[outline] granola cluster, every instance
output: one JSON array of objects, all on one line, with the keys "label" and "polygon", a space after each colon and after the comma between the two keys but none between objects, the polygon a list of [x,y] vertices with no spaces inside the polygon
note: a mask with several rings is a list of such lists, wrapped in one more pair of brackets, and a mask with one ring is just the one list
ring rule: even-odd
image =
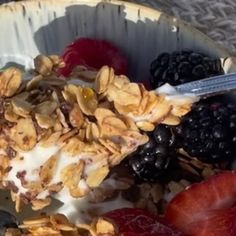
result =
[{"label": "granola cluster", "polygon": [[71,224],[67,218],[62,214],[55,214],[51,215],[45,215],[24,220],[20,226],[19,224],[19,229],[15,229],[11,228],[7,229],[5,236],[83,236],[81,235],[88,236],[86,235],[93,236],[113,236],[117,235],[117,228],[113,223],[102,217],[97,218],[93,220],[92,224],[81,224],[77,225]]},{"label": "granola cluster", "polygon": [[[87,195],[90,191],[99,186],[108,175],[111,168],[119,163],[128,155],[136,150],[138,146],[148,142],[148,136],[141,131],[152,131],[157,123],[162,123],[174,125],[180,123],[180,117],[186,114],[191,108],[191,102],[187,101],[183,104],[173,100],[169,100],[163,95],[159,95],[152,91],[147,91],[142,84],[133,83],[124,75],[116,76],[112,68],[105,66],[98,71],[92,71],[80,66],[76,67],[72,74],[76,79],[67,79],[59,77],[56,72],[63,64],[58,56],[46,56],[40,55],[35,58],[35,67],[30,80],[23,80],[23,72],[16,68],[8,68],[0,73],[0,156],[1,160],[0,167],[0,182],[2,188],[11,190],[12,198],[16,203],[16,211],[20,210],[22,203],[31,204],[35,211],[43,208],[51,203],[51,196],[66,188],[71,197],[80,198]],[[90,87],[79,85],[79,79],[90,83]]]}]

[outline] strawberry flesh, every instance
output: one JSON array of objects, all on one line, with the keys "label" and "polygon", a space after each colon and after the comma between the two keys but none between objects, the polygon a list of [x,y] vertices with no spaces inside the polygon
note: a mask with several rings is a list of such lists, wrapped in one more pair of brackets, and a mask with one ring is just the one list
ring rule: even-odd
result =
[{"label": "strawberry flesh", "polygon": [[194,222],[186,226],[185,231],[186,235],[193,236],[235,236],[236,234],[236,207],[226,209],[218,210],[212,210],[208,212],[207,211],[202,219]]},{"label": "strawberry flesh", "polygon": [[[236,201],[236,172],[232,171],[226,171],[222,173],[214,176],[213,176],[202,182],[191,185],[189,188],[179,194],[171,200],[166,209],[165,217],[168,221],[168,222],[184,232],[186,227],[191,224],[204,220],[212,211],[218,210],[229,209],[235,205]],[[234,234],[229,235],[236,235],[236,231]]]},{"label": "strawberry flesh", "polygon": [[112,211],[104,214],[103,216],[113,222],[118,228],[119,232],[119,236],[175,236],[179,235],[178,236],[182,235],[180,232],[173,229],[168,225],[160,218],[149,213],[141,209],[131,208],[123,208],[121,209],[114,210]]},{"label": "strawberry flesh", "polygon": [[126,58],[122,52],[115,46],[109,42],[102,40],[93,39],[87,38],[82,38],[75,40],[71,45],[67,46],[63,53],[62,58],[65,63],[65,67],[59,70],[59,73],[65,76],[69,76],[74,67],[78,65],[82,65],[92,69],[99,69],[103,66],[106,65],[114,68],[116,74],[118,75],[122,74],[127,75],[128,71],[128,63]]}]

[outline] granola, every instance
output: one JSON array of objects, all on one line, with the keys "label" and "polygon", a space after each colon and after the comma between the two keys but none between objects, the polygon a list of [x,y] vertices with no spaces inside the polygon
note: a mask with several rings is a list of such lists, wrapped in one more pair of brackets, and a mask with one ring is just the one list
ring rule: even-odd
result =
[{"label": "granola", "polygon": [[[48,56],[39,55],[35,59],[35,70],[32,74],[32,79],[24,81],[22,72],[14,68],[9,68],[0,73],[0,88],[1,102],[0,127],[1,131],[0,142],[1,156],[4,161],[0,165],[0,181],[3,188],[10,189],[16,203],[17,211],[21,209],[22,203],[31,204],[34,210],[41,209],[50,204],[50,198],[61,191],[67,189],[72,198],[80,198],[88,194],[100,185],[109,174],[111,168],[119,163],[128,155],[136,150],[138,146],[142,145],[148,141],[148,136],[141,131],[152,131],[157,124],[162,123],[175,125],[179,123],[181,116],[186,114],[191,109],[191,102],[187,101],[180,104],[168,99],[163,95],[157,94],[153,91],[147,91],[143,85],[131,82],[125,75],[116,76],[112,68],[105,66],[98,71],[90,71],[85,68],[76,68],[75,73],[94,84],[90,87],[85,87],[72,80],[67,80],[57,76],[56,69],[63,66],[63,62],[56,55]],[[48,234],[60,235],[61,228],[52,223],[52,219],[47,218],[52,227],[45,227],[38,229],[31,226],[29,232],[33,235],[43,233],[45,229]],[[103,226],[107,222],[101,221],[97,227],[103,231]],[[75,235],[75,228],[70,227],[71,235]],[[9,150],[13,150],[14,156],[9,155]],[[209,174],[206,169],[204,175]],[[28,228],[27,222],[24,227]]]}]

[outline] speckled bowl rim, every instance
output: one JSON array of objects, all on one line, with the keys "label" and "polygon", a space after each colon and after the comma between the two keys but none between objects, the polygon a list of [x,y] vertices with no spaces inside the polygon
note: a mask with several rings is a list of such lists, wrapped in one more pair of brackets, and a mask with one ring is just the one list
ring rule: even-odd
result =
[{"label": "speckled bowl rim", "polygon": [[116,5],[120,5],[127,6],[132,9],[133,8],[139,11],[143,11],[150,19],[150,16],[155,18],[156,17],[161,15],[164,17],[171,19],[176,19],[178,22],[178,24],[190,31],[192,31],[200,38],[207,43],[211,43],[215,45],[220,54],[224,57],[231,57],[233,61],[233,62],[236,66],[236,58],[232,57],[228,49],[216,42],[200,31],[191,25],[191,24],[173,16],[167,14],[159,10],[136,3],[117,0],[21,0],[23,1],[11,2],[0,4],[0,15],[2,10],[3,11],[7,8],[13,8],[11,7],[17,8],[21,6],[26,4],[26,5],[30,4],[32,8],[32,6],[37,5],[43,3],[55,5],[55,4],[60,5],[66,4],[66,5],[78,3],[80,4],[83,3],[86,5],[86,3],[92,4],[96,5],[100,3],[110,3]]}]

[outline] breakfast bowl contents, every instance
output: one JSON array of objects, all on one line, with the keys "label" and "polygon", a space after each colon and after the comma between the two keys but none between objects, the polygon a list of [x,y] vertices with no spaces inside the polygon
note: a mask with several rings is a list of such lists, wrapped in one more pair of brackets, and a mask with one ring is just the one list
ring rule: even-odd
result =
[{"label": "breakfast bowl contents", "polygon": [[[127,3],[100,3],[94,0],[84,5],[83,1],[74,0],[69,3],[62,1],[51,5],[49,1],[20,3],[12,6],[7,4],[0,7],[2,20],[6,15],[8,20],[4,25],[0,19],[0,29],[10,41],[8,48],[4,38],[0,48],[0,98],[1,107],[0,114],[0,151],[1,155],[0,172],[1,200],[3,197],[0,214],[0,231],[7,236],[29,235],[110,236],[181,235],[200,236],[213,234],[217,236],[235,234],[235,141],[235,97],[233,93],[201,100],[192,94],[176,94],[173,86],[188,82],[235,71],[235,62],[224,49],[220,48],[200,33],[176,20],[149,9]],[[110,23],[115,19],[117,30],[109,31]],[[14,12],[19,14],[19,24],[10,16]],[[26,46],[22,31],[29,33]],[[8,30],[13,25],[17,32]],[[9,190],[10,196],[4,196]]]},{"label": "breakfast bowl contents", "polygon": [[[118,164],[129,154],[148,141],[148,136],[140,131],[152,131],[158,123],[171,119],[175,120],[184,115],[191,109],[191,102],[187,99],[185,103],[166,99],[164,95],[159,95],[152,91],[147,91],[142,84],[133,83],[124,75],[117,76],[112,68],[104,66],[98,71],[92,71],[94,76],[93,83],[94,89],[74,84],[69,78],[65,79],[58,77],[54,73],[62,64],[59,57],[53,56],[48,57],[40,55],[35,58],[35,69],[32,80],[22,80],[22,72],[18,69],[11,67],[1,72],[0,77],[1,81],[2,113],[1,140],[2,166],[1,186],[11,190],[12,197],[16,203],[16,210],[19,211],[21,203],[31,203],[34,210],[38,210],[50,204],[50,195],[57,194],[61,191],[67,191],[73,198],[79,198],[88,194],[92,188],[98,187],[109,173],[110,168]],[[80,65],[75,68],[77,76],[89,74],[91,80],[90,71]]]}]

